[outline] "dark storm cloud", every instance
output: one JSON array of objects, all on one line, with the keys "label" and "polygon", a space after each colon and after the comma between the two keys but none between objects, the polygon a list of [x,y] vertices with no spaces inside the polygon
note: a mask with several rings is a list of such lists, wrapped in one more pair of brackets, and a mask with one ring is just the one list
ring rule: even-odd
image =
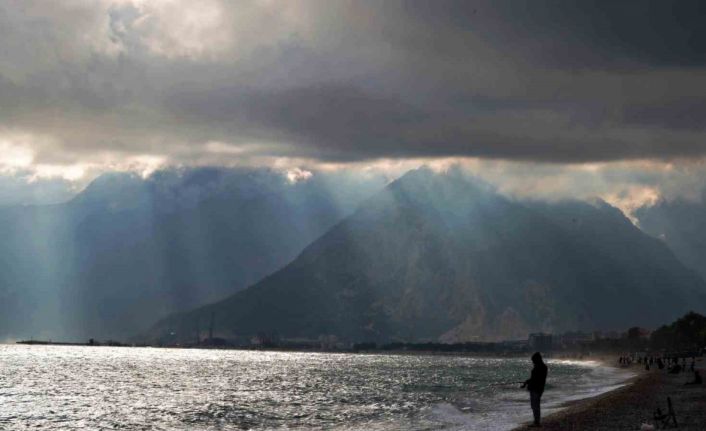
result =
[{"label": "dark storm cloud", "polygon": [[706,4],[695,1],[403,1],[299,1],[282,3],[206,1],[198,5],[120,0],[115,1],[38,3],[31,1],[0,5],[1,53],[0,78],[0,128],[51,137],[34,149],[37,158],[47,163],[68,163],[109,153],[123,156],[149,154],[186,163],[198,159],[218,141],[238,149],[214,157],[297,157],[334,162],[385,158],[476,156],[480,157],[555,162],[603,161],[643,158],[701,157],[706,151],[703,120],[706,109]]},{"label": "dark storm cloud", "polygon": [[633,123],[642,126],[662,127],[678,129],[690,129],[696,131],[706,131],[706,99],[700,98],[686,98],[679,101],[670,101],[663,103],[643,105],[637,104],[626,108],[624,112],[624,120],[628,123]]},{"label": "dark storm cloud", "polygon": [[[650,156],[668,158],[674,155],[688,156],[701,154],[702,149],[691,130],[683,131],[661,127],[692,128],[698,124],[696,111],[690,116],[681,115],[694,106],[630,108],[615,115],[625,118],[624,128],[635,122],[644,129],[628,130],[603,126],[613,120],[607,108],[589,101],[581,107],[570,101],[540,101],[479,98],[473,100],[451,99],[442,106],[435,105],[419,106],[401,99],[363,91],[353,86],[319,85],[319,86],[269,92],[226,88],[208,92],[178,92],[169,97],[166,104],[181,118],[196,125],[205,122],[216,125],[224,133],[219,138],[242,134],[265,140],[283,140],[291,143],[290,148],[279,150],[285,155],[344,161],[372,158],[475,156],[481,157],[562,162],[589,161],[604,161]],[[659,109],[659,121],[654,121],[655,113],[649,109]],[[634,115],[640,108],[645,110],[638,119]]]},{"label": "dark storm cloud", "polygon": [[471,29],[476,32],[483,32],[487,38],[503,48],[526,53],[528,57],[553,65],[584,68],[605,68],[635,64],[653,66],[701,66],[706,64],[706,27],[704,23],[706,4],[698,0],[670,1],[638,0],[593,0],[573,1],[551,0],[514,0],[488,3],[482,2],[439,2],[413,3],[420,7],[416,14],[422,18],[426,16],[438,20],[438,26],[450,21],[461,31]]}]

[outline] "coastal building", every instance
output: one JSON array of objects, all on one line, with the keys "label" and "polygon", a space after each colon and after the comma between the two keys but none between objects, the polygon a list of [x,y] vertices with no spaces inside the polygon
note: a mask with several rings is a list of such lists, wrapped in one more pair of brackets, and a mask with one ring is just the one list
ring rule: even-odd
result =
[{"label": "coastal building", "polygon": [[341,350],[346,348],[346,344],[339,340],[337,336],[330,334],[326,335],[319,335],[320,348],[323,350]]},{"label": "coastal building", "polygon": [[539,333],[533,333],[529,335],[528,343],[531,350],[543,352],[550,351],[553,349],[553,338],[551,334]]},{"label": "coastal building", "polygon": [[598,333],[590,333],[578,331],[571,331],[558,335],[554,341],[554,347],[566,350],[579,349],[589,343],[602,338],[602,335]]},{"label": "coastal building", "polygon": [[[529,345],[528,340],[506,340],[497,343],[497,347],[499,348],[501,352],[508,353],[519,353],[528,351]],[[488,348],[488,345],[483,345],[482,348]]]}]

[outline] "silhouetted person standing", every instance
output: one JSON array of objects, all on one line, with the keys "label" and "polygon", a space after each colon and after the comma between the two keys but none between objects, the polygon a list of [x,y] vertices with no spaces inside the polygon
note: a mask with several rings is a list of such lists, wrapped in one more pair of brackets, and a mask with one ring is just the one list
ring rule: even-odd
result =
[{"label": "silhouetted person standing", "polygon": [[537,352],[532,355],[531,359],[534,365],[532,370],[530,379],[526,380],[522,386],[522,388],[527,388],[530,394],[530,402],[534,417],[534,422],[533,426],[537,427],[541,426],[541,410],[540,406],[541,402],[541,397],[544,391],[548,370],[546,365],[543,361],[540,353]]},{"label": "silhouetted person standing", "polygon": [[694,380],[690,382],[688,382],[684,385],[702,385],[703,381],[701,376],[699,370],[695,370],[694,373]]}]

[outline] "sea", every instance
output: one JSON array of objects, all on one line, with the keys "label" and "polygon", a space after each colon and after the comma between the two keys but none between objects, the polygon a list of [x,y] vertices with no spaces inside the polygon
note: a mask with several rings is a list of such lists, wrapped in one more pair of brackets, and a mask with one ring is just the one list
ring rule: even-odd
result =
[{"label": "sea", "polygon": [[[440,355],[315,353],[194,349],[58,346],[0,345],[0,430],[382,430],[507,430],[532,419],[527,392],[517,384],[529,377],[531,362],[529,358],[496,358]],[[595,362],[548,359],[549,375],[543,402],[544,413],[556,411],[566,402],[596,395],[623,385],[632,375],[627,372]]]}]

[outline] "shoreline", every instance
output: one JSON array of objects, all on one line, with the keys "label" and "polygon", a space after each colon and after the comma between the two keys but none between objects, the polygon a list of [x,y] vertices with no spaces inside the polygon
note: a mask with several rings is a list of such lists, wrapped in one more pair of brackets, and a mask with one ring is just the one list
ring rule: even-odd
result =
[{"label": "shoreline", "polygon": [[[475,357],[494,358],[529,358],[534,350],[512,351],[479,350],[475,351],[436,350],[392,349],[387,350],[381,349],[368,350],[307,348],[285,347],[237,346],[220,346],[200,345],[188,346],[166,345],[134,344],[115,342],[98,342],[94,344],[77,342],[59,342],[39,340],[10,340],[6,341],[0,341],[0,345],[43,346],[106,348],[116,347],[123,348],[135,348],[189,350],[243,351],[245,352],[284,353],[348,354],[367,355],[436,356]],[[551,359],[584,362],[588,361],[605,362],[605,355],[590,356],[576,350],[557,350],[543,353],[544,359]],[[606,362],[606,366],[616,367]]]},{"label": "shoreline", "polygon": [[[129,344],[114,342],[109,343],[105,342],[95,344],[72,342],[59,342],[35,340],[21,340],[19,341],[0,342],[0,345],[43,346],[106,348],[107,347],[187,350],[243,351],[248,352],[279,353],[301,353],[334,354],[375,355],[444,356],[471,357],[512,358],[528,358],[532,352],[528,351],[494,351],[490,350],[472,351],[415,350],[408,349],[372,350],[332,349],[284,347],[256,347],[234,346],[212,346],[204,345],[196,346],[152,345]],[[571,359],[567,357],[561,356],[556,359],[578,360],[591,360],[590,358],[578,359]],[[560,352],[561,355],[578,355],[578,353],[568,352]]]},{"label": "shoreline", "polygon": [[[705,385],[695,386],[685,386],[684,382],[690,381],[693,375],[689,372],[670,374],[654,367],[648,372],[637,364],[631,369],[638,374],[630,379],[623,386],[595,396],[578,400],[568,401],[560,406],[559,410],[548,415],[542,420],[542,429],[553,431],[604,430],[621,430],[632,429],[639,430],[643,423],[654,425],[655,429],[659,429],[653,418],[654,411],[659,407],[663,412],[667,410],[667,396],[672,399],[680,430],[702,430],[706,428],[706,389]],[[697,368],[703,374],[706,367],[706,359],[697,357]],[[514,431],[533,429],[526,423],[512,429]],[[607,363],[605,365],[616,368],[615,363]]]}]

